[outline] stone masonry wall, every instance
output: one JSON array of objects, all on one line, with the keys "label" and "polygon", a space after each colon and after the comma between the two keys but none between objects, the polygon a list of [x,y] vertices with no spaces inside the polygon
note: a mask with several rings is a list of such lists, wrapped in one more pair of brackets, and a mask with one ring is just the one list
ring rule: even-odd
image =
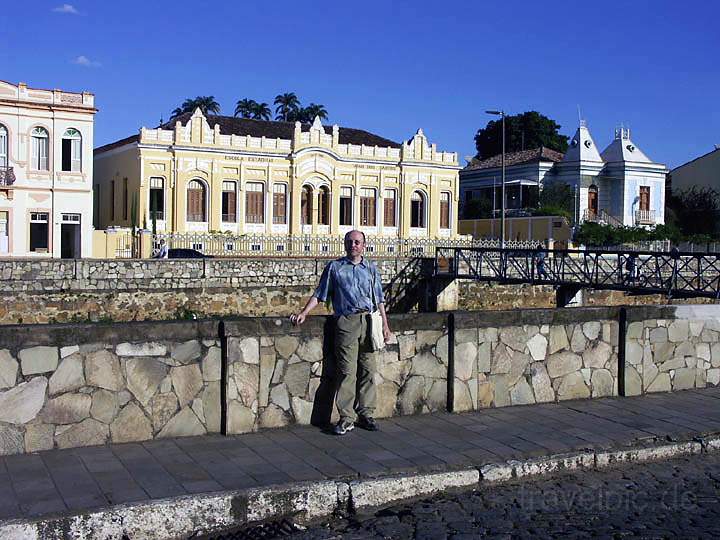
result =
[{"label": "stone masonry wall", "polygon": [[[111,260],[0,260],[0,324],[33,324],[75,322],[165,320],[181,318],[288,315],[299,310],[313,292],[328,259],[294,258],[275,259],[265,258],[259,259],[244,258],[238,259],[157,260],[153,259]],[[412,259],[376,259],[386,289],[392,298],[402,297],[410,288],[406,285],[415,277],[417,263]],[[328,313],[322,304],[314,314]],[[413,306],[403,306],[405,312]]]},{"label": "stone masonry wall", "polygon": [[[34,260],[0,259],[0,324],[34,324],[76,322],[133,321],[246,316],[285,316],[298,311],[313,292],[327,259],[299,258],[168,260],[141,259],[135,260]],[[438,298],[439,310],[502,310],[520,308],[554,308],[556,291],[550,286],[506,285],[459,280]],[[415,311],[423,295],[420,285],[422,277],[432,266],[432,260],[398,258],[394,259],[377,259],[391,310],[400,313]],[[661,304],[667,300],[659,296],[628,296],[618,291],[583,291],[583,305]],[[687,299],[681,303],[704,303],[710,299]],[[327,314],[324,304],[316,308],[315,314]]]},{"label": "stone masonry wall", "polygon": [[60,448],[146,440],[156,438],[216,433],[220,431],[220,343],[213,323],[168,323],[117,326],[105,325],[80,325],[39,328],[30,326],[13,327],[3,332],[0,341],[0,455]]},{"label": "stone masonry wall", "polygon": [[[291,326],[285,318],[239,318],[235,320],[7,326],[0,332],[0,454],[210,433],[239,433],[297,423],[323,425],[334,419],[333,318],[312,316],[302,327]],[[623,392],[622,369],[625,395],[699,387],[720,384],[720,306],[656,306],[651,307],[554,309],[390,315],[396,339],[377,355],[378,417],[445,411],[458,411],[617,395]]]},{"label": "stone masonry wall", "polygon": [[720,385],[720,306],[679,306],[671,310],[664,309],[650,309],[629,315],[626,339],[626,358],[625,381],[626,395],[637,395],[644,393],[674,391]]},{"label": "stone masonry wall", "polygon": [[604,308],[578,308],[574,310],[531,310],[516,312],[501,312],[495,318],[487,313],[459,313],[455,315],[454,364],[454,411],[464,411],[486,408],[618,395],[618,331],[617,310]]},{"label": "stone masonry wall", "polygon": [[[272,322],[250,321],[229,322],[225,325],[228,347],[228,370],[227,403],[228,433],[241,433],[269,427],[279,427],[294,423],[326,423],[338,419],[334,404],[333,367],[332,320],[317,318],[307,321],[303,327],[297,328],[280,319]],[[445,315],[440,314],[426,314],[421,316],[394,317],[393,323],[396,339],[376,355],[377,371],[375,378],[378,396],[376,416],[381,418],[393,416],[447,410],[448,334]]]}]

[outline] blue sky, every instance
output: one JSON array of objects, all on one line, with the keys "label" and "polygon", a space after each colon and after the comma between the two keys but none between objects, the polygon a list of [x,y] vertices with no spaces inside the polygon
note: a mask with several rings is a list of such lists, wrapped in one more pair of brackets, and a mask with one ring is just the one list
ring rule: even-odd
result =
[{"label": "blue sky", "polygon": [[674,167],[713,149],[720,141],[720,68],[719,3],[704,1],[561,2],[521,1],[416,1],[314,2],[257,1],[213,2],[188,1],[60,2],[36,0],[29,2],[5,2],[0,13],[0,79],[41,87],[92,91],[97,97],[95,146],[135,133],[142,126],[154,126],[185,98],[213,94],[226,114],[232,114],[236,101],[246,97],[271,103],[276,94],[293,90],[303,102],[324,103],[334,124],[365,129],[399,141],[409,138],[419,126],[440,149],[460,152],[461,159],[474,153],[473,133],[490,119],[483,110],[502,107],[510,114],[536,109],[560,122],[563,134],[572,135],[578,123],[578,104],[599,147],[605,148],[621,121],[631,127],[634,141],[651,158]]}]

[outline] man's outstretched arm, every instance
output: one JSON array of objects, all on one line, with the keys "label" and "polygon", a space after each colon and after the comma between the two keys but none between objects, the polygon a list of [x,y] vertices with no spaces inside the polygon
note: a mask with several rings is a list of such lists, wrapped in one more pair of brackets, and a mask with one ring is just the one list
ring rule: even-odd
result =
[{"label": "man's outstretched arm", "polygon": [[313,296],[307,301],[305,306],[298,314],[294,314],[290,316],[291,323],[298,325],[302,324],[305,320],[307,315],[318,305],[319,301],[317,297]]}]

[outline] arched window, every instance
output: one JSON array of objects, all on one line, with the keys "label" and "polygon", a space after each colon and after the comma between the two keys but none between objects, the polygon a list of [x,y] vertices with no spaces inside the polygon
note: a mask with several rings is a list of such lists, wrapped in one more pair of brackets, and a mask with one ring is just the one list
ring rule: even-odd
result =
[{"label": "arched window", "polygon": [[305,185],[307,186],[303,186],[301,194],[301,222],[304,226],[312,223],[312,206],[313,192],[312,187]]},{"label": "arched window", "polygon": [[207,221],[206,216],[206,189],[204,184],[198,180],[193,180],[188,183],[187,192],[187,222],[203,222]]},{"label": "arched window", "polygon": [[8,133],[6,127],[0,123],[0,167],[8,167]]},{"label": "arched window", "polygon": [[426,198],[423,192],[419,191],[414,191],[411,196],[411,227],[416,228],[426,228]]},{"label": "arched window", "polygon": [[450,206],[451,196],[449,192],[441,192],[440,197],[440,229],[450,229]]},{"label": "arched window", "polygon": [[250,182],[246,184],[246,210],[245,223],[264,224],[264,184],[259,182]]},{"label": "arched window", "polygon": [[318,211],[319,209],[318,223],[322,225],[330,225],[330,192],[328,186],[320,186],[318,194]]},{"label": "arched window", "polygon": [[360,225],[365,226],[376,226],[376,191],[372,188],[360,188]]},{"label": "arched window", "polygon": [[68,171],[77,172],[81,171],[82,145],[82,138],[80,132],[76,129],[70,128],[65,131],[62,138],[61,159],[61,171]]},{"label": "arched window", "polygon": [[31,165],[34,170],[49,170],[49,162],[48,158],[49,152],[49,136],[47,130],[41,127],[37,127],[32,130],[31,139],[32,137],[32,160]]}]

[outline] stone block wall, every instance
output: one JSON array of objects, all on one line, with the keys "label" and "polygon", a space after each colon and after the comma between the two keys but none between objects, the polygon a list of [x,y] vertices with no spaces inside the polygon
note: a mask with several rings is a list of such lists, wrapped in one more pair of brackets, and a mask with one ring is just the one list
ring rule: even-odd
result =
[{"label": "stone block wall", "polygon": [[626,395],[636,395],[654,392],[665,392],[720,385],[720,306],[710,306],[679,306],[672,308],[648,308],[628,312],[628,320],[625,350],[625,385]]},{"label": "stone block wall", "polygon": [[45,327],[11,327],[0,333],[0,455],[118,442],[140,441],[155,438],[215,433],[220,431],[220,401],[221,349],[214,323],[183,323],[112,325],[61,325]]},{"label": "stone block wall", "polygon": [[[338,419],[334,404],[332,318],[311,318],[300,329],[281,319],[252,319],[224,322],[224,330],[227,341],[227,433],[241,433],[269,427],[280,427],[291,424],[323,424]],[[376,355],[377,417],[433,412],[447,409],[448,338],[447,319],[443,313],[392,317],[396,340]]]},{"label": "stone block wall", "polygon": [[491,314],[486,312],[472,313],[458,313],[454,315],[454,411],[466,411],[489,407],[496,407],[618,395],[618,331],[617,310],[606,308],[576,308],[561,310],[532,310]]}]

